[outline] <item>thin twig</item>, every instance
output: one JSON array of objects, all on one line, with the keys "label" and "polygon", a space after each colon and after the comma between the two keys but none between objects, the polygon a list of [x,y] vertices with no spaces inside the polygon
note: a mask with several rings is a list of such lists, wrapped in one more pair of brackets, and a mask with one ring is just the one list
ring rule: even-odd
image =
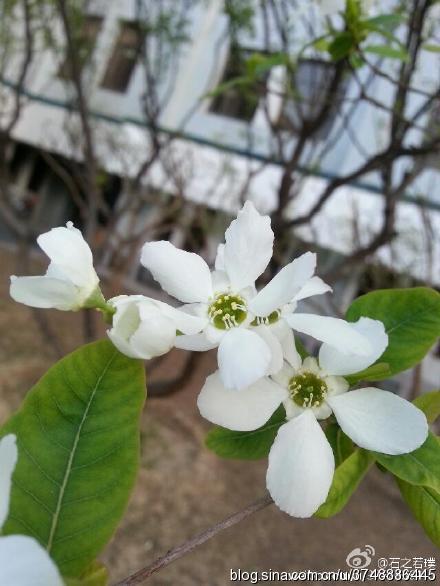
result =
[{"label": "thin twig", "polygon": [[158,558],[151,564],[145,567],[114,585],[115,586],[131,586],[143,583],[154,573],[160,570],[176,560],[186,555],[222,531],[240,522],[257,511],[261,510],[269,505],[273,502],[269,494],[266,495],[252,503],[245,508],[235,513],[180,545],[168,551],[165,555]]}]

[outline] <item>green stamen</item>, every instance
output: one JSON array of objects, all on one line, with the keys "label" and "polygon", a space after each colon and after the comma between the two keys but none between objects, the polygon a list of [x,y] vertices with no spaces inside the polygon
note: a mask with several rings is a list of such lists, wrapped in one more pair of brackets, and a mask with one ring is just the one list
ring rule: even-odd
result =
[{"label": "green stamen", "polygon": [[247,308],[245,300],[238,295],[226,293],[222,293],[217,295],[209,307],[208,312],[208,316],[215,327],[225,330],[239,325],[246,319],[247,313]]},{"label": "green stamen", "polygon": [[301,407],[319,407],[323,402],[326,396],[328,388],[325,382],[317,375],[311,372],[304,372],[291,378],[288,385],[288,389],[292,400]]},{"label": "green stamen", "polygon": [[267,316],[263,317],[257,316],[251,323],[252,326],[266,325],[270,325],[276,323],[279,319],[281,315],[281,310],[277,309]]}]

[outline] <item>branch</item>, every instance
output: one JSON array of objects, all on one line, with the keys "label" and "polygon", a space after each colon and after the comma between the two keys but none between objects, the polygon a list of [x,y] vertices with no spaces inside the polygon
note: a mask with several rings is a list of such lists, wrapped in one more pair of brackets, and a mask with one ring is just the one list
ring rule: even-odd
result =
[{"label": "branch", "polygon": [[114,585],[115,586],[131,586],[143,583],[154,573],[160,570],[176,560],[186,555],[222,531],[242,521],[254,513],[263,509],[274,502],[267,493],[265,496],[252,503],[242,510],[235,513],[180,545],[168,551],[165,555],[158,558],[151,564],[145,567]]}]

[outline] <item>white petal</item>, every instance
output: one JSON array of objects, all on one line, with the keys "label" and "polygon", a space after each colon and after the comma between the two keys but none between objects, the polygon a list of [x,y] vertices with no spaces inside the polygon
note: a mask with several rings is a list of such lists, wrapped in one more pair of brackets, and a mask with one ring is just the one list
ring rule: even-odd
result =
[{"label": "white petal", "polygon": [[217,252],[215,262],[215,269],[218,271],[223,271],[225,270],[224,257],[224,251],[225,245],[223,244],[219,244],[217,250]]},{"label": "white petal", "polygon": [[236,220],[232,221],[225,234],[224,262],[225,268],[231,282],[232,288],[237,291],[254,284],[256,280],[263,272],[269,263],[272,253],[274,235],[270,225],[270,218],[259,214],[252,203],[248,201],[238,213]]},{"label": "white petal", "polygon": [[47,255],[55,266],[51,270],[56,270],[58,275],[63,274],[76,285],[80,287],[90,287],[91,291],[97,286],[99,280],[93,267],[93,257],[89,246],[78,229],[74,228],[72,223],[68,222],[67,227],[60,227],[54,228],[38,237],[37,241],[40,247]]},{"label": "white petal", "polygon": [[323,280],[316,276],[314,276],[310,279],[309,279],[296,295],[294,296],[294,300],[297,301],[311,297],[317,295],[321,295],[332,291],[332,288],[323,281]]},{"label": "white petal", "polygon": [[301,358],[296,348],[293,331],[282,318],[281,319],[271,326],[271,331],[279,340],[281,344],[284,358],[293,368],[297,369],[301,366],[302,362]]},{"label": "white petal", "polygon": [[271,360],[267,370],[267,374],[270,375],[275,374],[281,370],[283,366],[283,350],[281,344],[279,340],[274,334],[271,327],[263,325],[254,328],[253,331],[257,333],[265,342],[270,349],[271,355]]},{"label": "white petal", "polygon": [[284,318],[293,329],[313,337],[316,339],[336,347],[341,352],[353,354],[369,355],[371,351],[371,346],[368,338],[356,331],[344,320],[336,318],[309,314],[292,313]]},{"label": "white petal", "polygon": [[362,371],[367,368],[378,360],[385,350],[388,344],[388,337],[382,322],[368,318],[362,317],[357,322],[348,325],[355,331],[358,332],[367,338],[370,343],[371,350],[368,354],[362,355],[351,355],[338,351],[335,347],[328,344],[323,344],[320,349],[319,356],[319,361],[321,368],[330,374],[339,375],[345,375]]},{"label": "white petal", "polygon": [[174,322],[176,330],[188,335],[198,334],[204,328],[208,321],[208,317],[201,317],[193,315],[185,311],[180,310],[160,301],[155,301],[162,314],[170,319]]},{"label": "white petal", "polygon": [[310,517],[326,499],[332,482],[334,471],[334,459],[332,450],[321,428],[311,410],[306,410],[300,415],[291,420],[280,428],[269,455],[269,462],[266,479],[268,489],[276,505],[283,511],[295,517]]},{"label": "white petal", "polygon": [[[173,309],[168,305],[140,295],[133,295],[111,300],[112,304],[116,307],[116,312],[113,317],[113,327],[108,332],[109,337],[117,348],[123,353],[132,358],[147,359],[161,355],[170,350],[174,343],[176,336],[176,323],[169,315],[174,315]],[[185,314],[188,319],[198,320],[199,318]]]},{"label": "white petal", "polygon": [[3,586],[63,586],[64,583],[56,566],[49,556],[45,549],[34,539],[28,536],[16,535],[10,535],[12,536],[0,537],[0,584]]},{"label": "white petal", "polygon": [[327,402],[331,407],[342,430],[359,446],[363,448],[391,455],[396,455],[411,452],[420,446],[426,439],[428,431],[428,426],[425,414],[409,402],[390,392],[371,387],[368,387],[339,395],[328,397]]},{"label": "white petal", "polygon": [[230,287],[230,282],[228,277],[226,273],[222,270],[216,270],[211,273],[213,293],[219,293],[226,292]]},{"label": "white petal", "polygon": [[227,331],[221,340],[218,351],[218,361],[221,379],[223,383],[227,388],[234,389],[241,389],[250,385],[266,374],[271,361],[271,353],[270,349],[260,336],[249,330],[242,328],[233,328]]},{"label": "white petal", "polygon": [[206,337],[204,333],[192,335],[187,335],[177,336],[175,342],[174,346],[180,349],[192,351],[205,351],[210,350],[217,347],[219,343],[209,341]]},{"label": "white petal", "polygon": [[0,440],[0,531],[8,515],[12,475],[17,461],[17,457],[16,436],[12,434],[8,434]]},{"label": "white petal", "polygon": [[134,334],[131,336],[130,345],[137,357],[148,360],[154,357],[162,355],[166,353],[173,347],[176,337],[176,331],[174,323],[166,317],[156,314],[148,318],[144,318]]},{"label": "white petal", "polygon": [[311,356],[307,356],[304,360],[302,366],[302,370],[313,373],[319,376],[321,373],[318,363],[317,359]]},{"label": "white petal", "polygon": [[251,431],[259,428],[268,420],[287,395],[287,391],[283,389],[269,379],[264,378],[244,389],[238,391],[224,388],[218,372],[208,377],[199,395],[197,402],[201,415],[213,423],[235,431]]},{"label": "white petal", "polygon": [[256,316],[267,316],[277,309],[290,302],[312,276],[315,270],[316,264],[316,254],[308,252],[299,257],[281,269],[275,277],[253,298],[249,304],[250,309]]},{"label": "white petal", "polygon": [[167,241],[159,241],[145,243],[142,249],[141,260],[142,265],[150,271],[155,279],[167,293],[180,300],[187,303],[207,301],[212,294],[212,286],[210,270],[205,261],[197,254],[184,251],[177,248]]},{"label": "white petal", "polygon": [[11,277],[10,292],[11,297],[16,301],[32,307],[43,308],[55,308],[61,310],[65,310],[78,309],[81,303],[79,296],[78,290],[73,283],[44,276],[34,276],[16,277]]},{"label": "white petal", "polygon": [[273,380],[280,386],[287,389],[289,384],[290,379],[296,374],[296,370],[295,370],[286,362],[284,362],[282,369],[273,375],[271,375],[271,379]]}]

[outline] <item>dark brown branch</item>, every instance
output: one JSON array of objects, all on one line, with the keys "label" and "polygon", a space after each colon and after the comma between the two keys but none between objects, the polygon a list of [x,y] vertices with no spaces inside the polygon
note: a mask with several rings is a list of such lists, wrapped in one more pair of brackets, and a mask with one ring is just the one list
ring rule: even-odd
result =
[{"label": "dark brown branch", "polygon": [[188,554],[201,545],[215,536],[222,531],[231,527],[242,521],[254,513],[263,509],[274,502],[268,494],[223,520],[180,545],[168,551],[165,555],[158,558],[151,564],[145,567],[114,585],[115,586],[131,586],[143,583],[153,574],[167,566],[176,560]]}]

